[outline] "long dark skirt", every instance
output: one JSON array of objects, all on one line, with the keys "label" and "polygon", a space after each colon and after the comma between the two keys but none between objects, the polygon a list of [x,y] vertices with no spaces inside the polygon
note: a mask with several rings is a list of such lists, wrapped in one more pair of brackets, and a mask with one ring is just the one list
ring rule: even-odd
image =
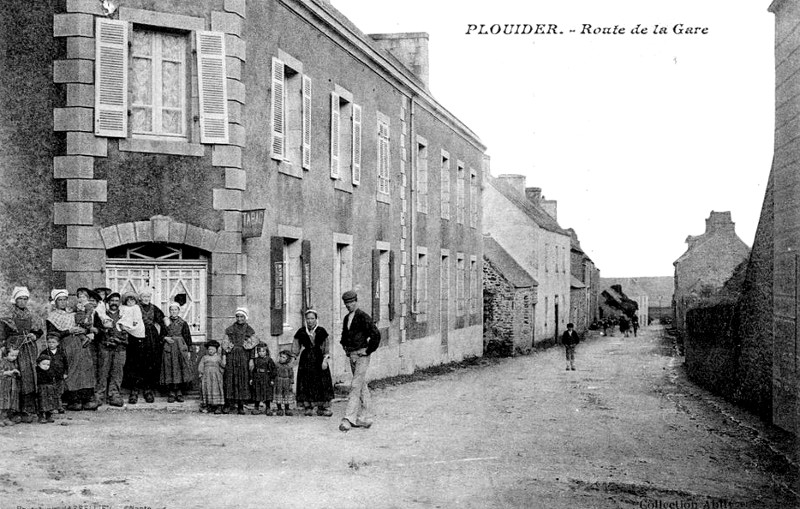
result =
[{"label": "long dark skirt", "polygon": [[309,349],[304,349],[300,356],[298,363],[297,385],[296,392],[296,399],[299,404],[307,403],[312,404],[320,404],[330,402],[334,396],[331,374],[329,369],[322,369],[321,365],[323,360],[323,355],[318,348],[313,348]]},{"label": "long dark skirt", "polygon": [[131,337],[127,351],[127,355],[123,385],[132,389],[153,390],[160,382],[160,374],[162,362],[163,342],[154,324],[147,324],[145,338],[135,338]]},{"label": "long dark skirt", "polygon": [[77,391],[83,389],[94,389],[96,385],[95,367],[90,344],[84,347],[83,342],[86,336],[80,335],[69,335],[62,339],[61,343],[66,357],[69,369],[69,376],[66,381],[65,390],[69,392]]},{"label": "long dark skirt", "polygon": [[224,389],[226,401],[235,401],[249,400],[251,396],[249,382],[249,352],[240,346],[234,346],[232,350],[226,356],[226,366],[224,374]]}]

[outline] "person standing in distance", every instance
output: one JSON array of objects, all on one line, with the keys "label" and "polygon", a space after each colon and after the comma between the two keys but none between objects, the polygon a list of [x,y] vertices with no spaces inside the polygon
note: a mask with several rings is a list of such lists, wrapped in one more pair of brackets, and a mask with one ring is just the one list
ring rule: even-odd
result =
[{"label": "person standing in distance", "polygon": [[580,341],[580,336],[574,329],[573,323],[567,323],[567,329],[562,336],[562,344],[564,345],[566,353],[566,362],[567,360],[566,370],[575,370],[574,360],[575,358],[575,350],[576,346]]},{"label": "person standing in distance", "polygon": [[341,343],[350,361],[350,365],[353,376],[345,415],[339,426],[339,430],[345,432],[354,427],[368,428],[373,424],[367,417],[370,410],[370,395],[366,377],[370,356],[378,347],[381,339],[381,335],[370,315],[358,308],[357,293],[351,290],[341,295],[348,312],[343,321]]}]

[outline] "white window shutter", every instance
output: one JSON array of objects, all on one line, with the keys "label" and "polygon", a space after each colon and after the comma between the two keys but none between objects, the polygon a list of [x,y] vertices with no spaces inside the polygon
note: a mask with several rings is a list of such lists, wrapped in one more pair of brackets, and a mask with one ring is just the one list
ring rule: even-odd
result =
[{"label": "white window shutter", "polygon": [[353,104],[352,111],[352,182],[355,186],[360,184],[361,170],[361,151],[362,113],[361,106]]},{"label": "white window shutter", "polygon": [[227,92],[227,80],[225,54],[225,37],[223,32],[197,31],[196,40],[199,88],[200,125],[201,143],[212,144],[229,144],[228,133]]},{"label": "white window shutter", "polygon": [[271,103],[271,117],[272,125],[271,132],[272,136],[271,151],[271,155],[272,159],[285,160],[285,154],[286,117],[285,96],[285,63],[274,57],[272,59],[272,80]]},{"label": "white window shutter", "polygon": [[340,148],[340,100],[339,95],[332,91],[331,96],[331,177],[337,179],[339,178],[339,166],[340,160],[339,156]]},{"label": "white window shutter", "polygon": [[310,169],[311,165],[311,78],[305,74],[302,79],[302,164],[303,169]]},{"label": "white window shutter", "polygon": [[127,136],[128,62],[128,23],[124,21],[114,20],[103,18],[96,18],[95,106],[95,134],[99,136],[123,138]]}]

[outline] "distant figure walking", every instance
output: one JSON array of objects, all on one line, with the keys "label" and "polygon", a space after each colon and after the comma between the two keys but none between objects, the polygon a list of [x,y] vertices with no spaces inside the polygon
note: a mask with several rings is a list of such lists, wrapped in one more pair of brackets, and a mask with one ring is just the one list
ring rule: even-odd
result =
[{"label": "distant figure walking", "polygon": [[620,333],[622,333],[624,337],[629,337],[629,330],[630,326],[629,323],[628,318],[624,313],[619,316],[619,325]]},{"label": "distant figure walking", "polygon": [[566,359],[567,363],[566,366],[566,370],[575,370],[575,350],[577,345],[580,341],[580,336],[574,329],[573,323],[567,323],[567,329],[562,336],[562,343],[565,347]]},{"label": "distant figure walking", "polygon": [[639,321],[638,314],[634,313],[634,314],[631,318],[631,323],[634,335],[634,337],[637,337],[639,326]]}]

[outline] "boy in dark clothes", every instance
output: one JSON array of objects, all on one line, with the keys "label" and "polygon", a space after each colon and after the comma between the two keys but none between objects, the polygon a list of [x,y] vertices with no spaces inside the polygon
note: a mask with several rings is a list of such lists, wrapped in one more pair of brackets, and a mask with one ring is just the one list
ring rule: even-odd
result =
[{"label": "boy in dark clothes", "polygon": [[50,368],[56,389],[59,404],[57,410],[59,414],[64,414],[64,409],[62,399],[65,385],[65,381],[68,376],[68,361],[65,353],[60,345],[60,341],[58,335],[48,335],[46,342],[48,347],[41,353],[50,357]]},{"label": "boy in dark clothes", "polygon": [[580,336],[574,329],[573,323],[567,323],[567,329],[562,336],[562,344],[564,345],[566,353],[566,362],[567,360],[566,370],[575,370],[574,360],[575,358],[575,347],[580,341]]}]

